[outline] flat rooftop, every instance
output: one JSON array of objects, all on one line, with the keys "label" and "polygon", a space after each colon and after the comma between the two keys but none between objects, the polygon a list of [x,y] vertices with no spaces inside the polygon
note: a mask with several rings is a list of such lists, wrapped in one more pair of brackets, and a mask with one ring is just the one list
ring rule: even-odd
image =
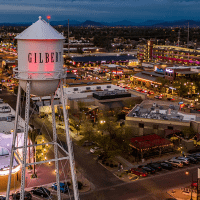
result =
[{"label": "flat rooftop", "polygon": [[141,103],[140,105],[136,105],[128,114],[127,116],[129,117],[140,118],[154,119],[161,120],[178,121],[183,122],[189,122],[193,120],[194,121],[198,120],[198,117],[197,119],[196,115],[187,114],[180,112],[179,107],[179,105],[169,104],[160,104],[156,102],[157,103]]},{"label": "flat rooftop", "polygon": [[98,62],[102,61],[100,62],[107,61],[121,61],[130,60],[137,59],[137,58],[131,55],[124,55],[122,56],[95,56],[79,57],[72,57],[72,60],[76,62],[97,62],[98,60]]},{"label": "flat rooftop", "polygon": [[93,97],[99,100],[111,99],[120,98],[127,97],[131,97],[131,94],[129,93],[125,90],[112,90],[114,91],[109,91],[95,92],[93,93]]}]

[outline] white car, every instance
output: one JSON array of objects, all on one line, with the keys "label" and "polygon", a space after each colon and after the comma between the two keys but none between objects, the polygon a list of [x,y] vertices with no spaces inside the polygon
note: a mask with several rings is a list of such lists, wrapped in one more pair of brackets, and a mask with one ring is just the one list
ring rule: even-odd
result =
[{"label": "white car", "polygon": [[180,160],[183,164],[188,165],[189,165],[189,161],[188,158],[184,157],[173,157],[177,160]]},{"label": "white car", "polygon": [[183,163],[179,160],[175,159],[169,159],[167,162],[171,163],[173,166],[178,168],[179,167],[183,168],[181,167],[183,167]]},{"label": "white car", "polygon": [[101,148],[98,147],[94,147],[90,149],[91,154],[92,153],[94,153]]}]

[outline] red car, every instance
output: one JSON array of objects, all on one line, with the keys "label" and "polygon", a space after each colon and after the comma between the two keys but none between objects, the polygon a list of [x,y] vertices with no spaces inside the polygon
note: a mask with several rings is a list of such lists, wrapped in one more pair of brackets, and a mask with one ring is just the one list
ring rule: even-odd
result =
[{"label": "red car", "polygon": [[196,188],[197,188],[197,181],[193,181],[191,184],[191,187]]},{"label": "red car", "polygon": [[148,91],[148,94],[154,94],[154,92],[150,91]]},{"label": "red car", "polygon": [[171,98],[167,98],[168,101],[175,101],[175,99],[170,97]]},{"label": "red car", "polygon": [[146,177],[148,174],[146,171],[140,168],[131,168],[131,173],[136,174],[136,175]]}]

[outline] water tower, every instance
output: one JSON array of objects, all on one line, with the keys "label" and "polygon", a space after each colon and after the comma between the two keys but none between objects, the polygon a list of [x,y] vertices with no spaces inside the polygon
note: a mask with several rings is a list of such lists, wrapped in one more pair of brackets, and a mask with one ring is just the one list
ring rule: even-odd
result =
[{"label": "water tower", "polygon": [[[13,136],[12,148],[10,162],[10,172],[9,174],[6,199],[9,199],[11,176],[13,164],[13,159],[15,154],[20,159],[20,157],[17,153],[16,149],[22,148],[23,153],[21,163],[22,167],[21,186],[20,200],[24,200],[25,176],[25,171],[27,166],[35,164],[41,164],[49,161],[49,160],[31,163],[27,163],[27,148],[34,145],[27,145],[29,123],[30,93],[39,96],[51,96],[52,119],[53,133],[53,141],[48,143],[54,146],[54,153],[55,159],[51,159],[51,161],[55,161],[56,178],[57,186],[57,195],[59,200],[61,199],[60,192],[60,182],[58,161],[60,160],[69,159],[73,184],[74,196],[75,200],[79,199],[77,183],[75,174],[73,150],[69,134],[68,115],[66,108],[66,100],[63,91],[63,80],[66,75],[63,66],[63,42],[65,38],[48,23],[39,17],[38,21],[34,23],[20,34],[16,38],[18,42],[18,68],[14,70],[14,77],[19,80],[16,110],[14,135]],[[56,129],[54,102],[54,94],[58,87],[60,87],[61,93],[61,98],[63,109],[64,121],[65,123],[66,139],[68,150],[62,149],[67,155],[66,157],[58,158],[58,147]],[[21,95],[21,88],[26,92],[25,121],[24,142],[23,147],[16,147],[16,141],[18,118]]]}]

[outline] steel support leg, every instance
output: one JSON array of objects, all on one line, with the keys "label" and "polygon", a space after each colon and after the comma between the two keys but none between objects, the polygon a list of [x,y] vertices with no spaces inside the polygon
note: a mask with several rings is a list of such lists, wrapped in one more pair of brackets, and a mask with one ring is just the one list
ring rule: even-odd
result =
[{"label": "steel support leg", "polygon": [[54,102],[54,96],[52,93],[51,98],[51,102],[52,116],[52,120],[53,132],[53,136],[54,150],[55,162],[56,176],[57,190],[57,194],[58,200],[61,200],[60,188],[60,184],[59,169],[59,164],[57,158],[58,160],[58,149],[57,140],[56,125],[55,115]]},{"label": "steel support leg", "polygon": [[12,144],[12,148],[11,152],[10,161],[9,173],[7,187],[6,200],[9,200],[10,189],[11,181],[11,176],[13,164],[14,156],[15,146],[17,134],[17,129],[18,119],[19,111],[20,103],[21,91],[21,87],[19,83],[18,89],[17,102],[16,106],[15,121],[13,136]]},{"label": "steel support leg", "polygon": [[61,97],[63,109],[64,120],[65,124],[66,138],[68,148],[70,165],[72,178],[73,185],[74,197],[75,200],[79,200],[79,195],[77,182],[76,178],[75,169],[74,157],[73,152],[73,148],[71,140],[69,134],[69,122],[68,113],[66,109],[65,98],[63,88],[63,80],[61,80],[60,88],[61,92]]},{"label": "steel support leg", "polygon": [[30,83],[31,82],[27,81],[26,92],[26,98],[25,115],[25,126],[24,137],[23,154],[22,166],[21,183],[21,187],[20,200],[24,200],[24,196],[25,180],[26,164],[27,147],[28,132],[29,122],[29,117],[30,101]]}]

